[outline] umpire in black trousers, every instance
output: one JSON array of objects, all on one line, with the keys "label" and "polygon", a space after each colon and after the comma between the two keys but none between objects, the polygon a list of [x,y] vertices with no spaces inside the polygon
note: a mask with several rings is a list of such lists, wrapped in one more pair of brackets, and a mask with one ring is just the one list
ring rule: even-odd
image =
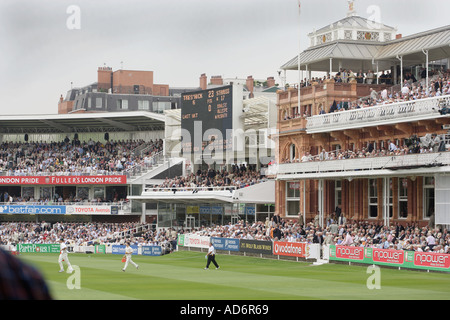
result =
[{"label": "umpire in black trousers", "polygon": [[219,269],[219,265],[217,263],[215,259],[216,251],[212,243],[213,242],[210,242],[210,246],[208,250],[207,257],[207,263],[205,269],[206,270],[208,270],[211,262],[216,266],[216,269]]}]

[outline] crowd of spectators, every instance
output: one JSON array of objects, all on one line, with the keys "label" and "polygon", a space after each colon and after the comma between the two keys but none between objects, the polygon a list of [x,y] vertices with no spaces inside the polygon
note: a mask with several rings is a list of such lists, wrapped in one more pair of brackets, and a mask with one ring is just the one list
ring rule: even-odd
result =
[{"label": "crowd of spectators", "polygon": [[148,229],[140,232],[138,228],[143,225],[139,223],[102,223],[98,222],[84,223],[49,223],[44,221],[39,223],[25,222],[16,222],[0,223],[0,245],[33,244],[54,244],[63,239],[71,246],[87,246],[96,244],[115,245],[123,245],[127,242],[140,246],[144,245],[161,246],[167,251],[172,251],[176,247],[177,231],[171,228],[165,229]]},{"label": "crowd of spectators", "polygon": [[[322,84],[326,81],[332,80],[337,83],[349,83],[355,80],[360,84],[373,84],[377,83],[377,74],[372,70],[368,70],[365,72],[361,69],[353,71],[352,69],[342,68],[333,76],[314,77],[309,80],[307,79],[301,80],[300,85],[301,87],[305,87],[310,86],[314,83]],[[378,77],[378,84],[385,84],[389,85],[393,84],[392,76],[390,70],[385,71],[381,71],[381,73]],[[408,79],[413,77],[409,74]]]},{"label": "crowd of spectators", "polygon": [[[151,155],[162,150],[163,146],[162,140],[152,140],[148,142],[142,140],[122,140],[101,142],[91,140],[82,142],[76,138],[70,140],[66,137],[65,141],[55,142],[2,142],[0,145],[0,172],[7,175],[59,175],[110,174],[119,172],[123,172],[135,166],[148,160]],[[137,148],[144,145],[147,147],[145,153],[141,154],[132,152]]]},{"label": "crowd of spectators", "polygon": [[296,220],[287,220],[276,215],[271,219],[267,218],[265,222],[257,221],[250,223],[241,220],[236,224],[198,228],[193,232],[199,235],[206,236],[255,240],[310,243],[311,244],[340,245],[402,250],[445,253],[450,254],[450,235],[447,229],[431,226],[420,226],[415,223],[409,223],[404,226],[398,223],[392,226],[385,226],[382,221],[378,222],[362,221],[349,221],[343,216],[339,220],[334,214],[327,217],[324,228],[319,226],[318,216],[310,222],[305,224]]},{"label": "crowd of spectators", "polygon": [[[446,70],[434,70],[430,72],[428,88],[426,86],[426,74],[422,74],[420,80],[416,80],[413,74],[409,73],[405,73],[403,84],[386,88],[379,92],[371,87],[369,96],[360,98],[355,101],[350,101],[350,99],[341,99],[341,101],[334,101],[328,110],[320,107],[317,113],[319,115],[371,107],[409,101],[414,101],[420,99],[450,95],[450,69]],[[361,71],[356,74],[349,73],[355,75],[348,77],[344,71],[344,78],[342,79],[339,72],[333,79],[339,83],[345,83],[351,80],[355,77],[358,83],[372,84],[370,71],[366,74]],[[300,83],[302,87],[308,86],[312,83],[323,83],[331,77],[324,77],[322,78],[314,78],[309,81],[305,80]],[[284,120],[288,120],[301,117],[306,118],[315,114],[310,114],[306,111],[302,114],[298,113],[294,111],[294,115],[285,114]],[[380,77],[380,84],[391,85],[390,72],[384,73],[384,71]]]},{"label": "crowd of spectators", "polygon": [[115,233],[129,230],[139,225],[135,223],[60,223],[62,222],[52,223],[44,222],[12,222],[0,224],[0,244],[4,245],[22,243],[46,244],[59,243],[60,239],[66,239],[73,245],[87,245],[91,242],[96,241],[100,243],[105,243],[109,241],[113,241]]},{"label": "crowd of spectators", "polygon": [[211,190],[215,188],[222,188],[232,190],[247,187],[267,180],[260,172],[256,170],[254,166],[247,166],[244,164],[239,165],[233,165],[230,170],[216,170],[212,169],[204,170],[199,169],[196,172],[186,176],[179,176],[171,179],[167,178],[160,184],[152,189],[156,190],[160,190],[162,189],[170,191],[189,190],[196,192],[200,189],[207,190]]},{"label": "crowd of spectators", "polygon": [[[340,70],[335,74],[331,76],[329,75],[321,77],[313,77],[310,79],[305,78],[300,81],[300,87],[306,87],[310,86],[314,83],[322,84],[327,81],[332,80],[337,83],[349,83],[355,80],[360,84],[376,84],[378,79],[378,84],[394,85],[391,70],[381,71],[377,74],[374,70],[369,70],[365,71],[361,69],[356,71],[348,68],[340,68]],[[406,72],[404,75],[404,79],[410,83],[414,83],[418,81],[426,79],[426,68],[421,68],[419,78],[419,80],[410,72]],[[431,77],[441,76],[446,73],[441,69],[430,69],[428,76]]]},{"label": "crowd of spectators", "polygon": [[408,139],[404,139],[403,144],[400,145],[391,140],[387,142],[386,146],[379,148],[375,148],[373,143],[369,143],[367,146],[360,149],[350,150],[338,150],[326,151],[324,148],[318,155],[313,155],[308,152],[305,153],[302,157],[290,159],[286,158],[281,159],[281,163],[296,163],[316,161],[343,160],[348,159],[367,158],[389,156],[398,156],[412,154],[422,153],[443,152],[447,150],[444,137],[433,133],[422,137],[412,136]]},{"label": "crowd of spectators", "polygon": [[[351,101],[343,99],[339,102],[334,101],[329,110],[329,113],[358,109],[408,101],[413,101],[426,98],[437,97],[446,95],[450,95],[450,70],[444,71],[441,70],[435,73],[433,77],[431,77],[427,89],[426,84],[426,80],[423,78],[418,82],[411,73],[406,74],[403,84],[398,87],[400,88],[386,88],[379,92],[375,91],[372,87],[370,90],[370,95],[367,97],[361,98],[356,101]],[[325,114],[326,110],[320,110],[318,114]]]},{"label": "crowd of spectators", "polygon": [[[298,220],[285,219],[276,214],[270,220],[249,222],[241,220],[234,224],[204,226],[190,230],[169,228],[165,229],[150,229],[137,234],[133,233],[140,223],[50,223],[12,222],[0,224],[0,245],[13,245],[19,243],[47,244],[58,243],[60,239],[66,239],[72,246],[83,246],[95,244],[123,244],[127,241],[134,245],[159,245],[172,251],[175,247],[178,234],[193,233],[202,236],[255,240],[308,243],[313,244],[340,245],[426,252],[433,252],[450,254],[450,235],[448,230],[431,224],[422,226],[416,223],[396,224],[389,226],[385,226],[382,221],[359,221],[347,219],[344,214],[337,215],[333,213],[326,218],[324,227],[320,227],[318,215],[308,223],[303,223],[303,216]],[[131,231],[124,236],[116,236],[123,231]]]}]

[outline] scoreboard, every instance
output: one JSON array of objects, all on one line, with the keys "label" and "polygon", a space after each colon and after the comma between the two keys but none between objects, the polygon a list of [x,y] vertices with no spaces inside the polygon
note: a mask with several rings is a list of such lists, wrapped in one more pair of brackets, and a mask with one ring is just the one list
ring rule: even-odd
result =
[{"label": "scoreboard", "polygon": [[232,136],[231,131],[233,128],[233,114],[232,110],[233,96],[233,85],[199,91],[186,93],[182,94],[181,113],[181,127],[183,131],[181,145],[183,152],[197,154],[203,152],[207,148],[224,151],[232,149]]}]

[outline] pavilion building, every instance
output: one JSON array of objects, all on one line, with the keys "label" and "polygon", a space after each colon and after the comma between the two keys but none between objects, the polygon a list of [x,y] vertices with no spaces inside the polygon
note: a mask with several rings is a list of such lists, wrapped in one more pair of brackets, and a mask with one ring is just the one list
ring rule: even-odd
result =
[{"label": "pavilion building", "polygon": [[[307,222],[317,219],[321,225],[326,225],[327,218],[335,214],[337,208],[349,220],[373,220],[387,225],[397,223],[450,224],[450,164],[449,139],[450,117],[443,110],[450,105],[450,96],[444,92],[435,92],[434,84],[449,66],[450,50],[450,25],[403,37],[392,27],[360,17],[355,13],[352,0],[346,18],[309,33],[310,47],[280,67],[284,73],[294,71],[308,75],[304,82],[278,91],[277,100],[278,119],[277,134],[273,136],[277,146],[276,164],[269,169],[276,177],[276,212],[287,218],[300,218]],[[412,89],[419,90],[421,99],[404,101],[398,98],[405,83]],[[355,74],[361,70],[364,74],[363,80],[339,78],[345,70]],[[416,140],[426,153],[414,153],[412,144]],[[434,134],[441,140],[440,148],[430,142]],[[382,90],[387,96],[383,103],[378,102]],[[311,73],[323,72],[324,77],[312,78]],[[373,71],[374,77],[368,81],[369,70]],[[390,81],[379,75],[390,74]],[[389,149],[391,143],[398,151]],[[414,84],[411,75],[418,80]],[[374,150],[373,156],[368,155]]]}]

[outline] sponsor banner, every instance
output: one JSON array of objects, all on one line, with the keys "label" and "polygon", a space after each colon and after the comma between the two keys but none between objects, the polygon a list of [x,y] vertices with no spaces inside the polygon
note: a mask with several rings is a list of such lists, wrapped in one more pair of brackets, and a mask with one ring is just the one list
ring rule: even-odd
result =
[{"label": "sponsor banner", "polygon": [[125,175],[117,175],[111,176],[105,175],[103,176],[0,176],[0,185],[100,185],[98,184],[106,185],[127,184],[127,179]]},{"label": "sponsor banner", "polygon": [[358,247],[330,246],[330,261],[354,261],[360,263],[370,264],[391,266],[415,269],[442,271],[450,272],[450,255],[431,252],[424,252],[383,249]]},{"label": "sponsor banner", "polygon": [[244,252],[253,253],[257,253],[261,254],[272,255],[273,253],[273,242],[269,241],[249,240],[241,239],[239,243],[240,243],[240,251]]},{"label": "sponsor banner", "polygon": [[402,250],[393,250],[379,249],[373,248],[372,251],[372,258],[374,262],[386,264],[397,264],[395,265],[403,264],[404,260],[404,251]]},{"label": "sponsor banner", "polygon": [[198,214],[199,212],[199,206],[187,206],[186,209],[186,214]]},{"label": "sponsor banner", "polygon": [[183,234],[179,234],[178,237],[177,244],[180,246],[184,246],[185,235]]},{"label": "sponsor banner", "polygon": [[184,241],[184,246],[189,247],[205,248],[209,248],[210,238],[210,237],[194,235],[195,234],[185,234]]},{"label": "sponsor banner", "polygon": [[349,260],[353,260],[362,261],[364,257],[364,248],[360,247],[342,246],[334,246],[331,251],[332,251],[331,255],[334,251],[334,256],[339,259]]},{"label": "sponsor banner", "polygon": [[223,213],[223,207],[221,206],[215,206],[211,207],[211,214],[216,215],[222,215]]},{"label": "sponsor banner", "polygon": [[71,214],[78,215],[76,214],[85,215],[107,215],[112,214],[112,206],[101,205],[95,206],[79,206],[73,205],[75,206],[67,206],[66,211],[67,214]]},{"label": "sponsor banner", "polygon": [[307,245],[306,243],[284,242],[278,242],[278,241],[273,243],[273,255],[289,256],[295,257],[306,258],[310,256],[307,252]]},{"label": "sponsor banner", "polygon": [[95,245],[95,251],[96,255],[97,253],[101,253],[106,254],[106,245]]},{"label": "sponsor banner", "polygon": [[256,208],[254,207],[245,207],[244,211],[245,215],[249,215],[254,216],[256,213]]},{"label": "sponsor banner", "polygon": [[0,208],[0,214],[66,214],[66,206],[50,205],[2,205]]},{"label": "sponsor banner", "polygon": [[[112,245],[112,254],[120,254],[124,255],[125,253],[126,246],[124,245]],[[133,250],[133,251],[132,255],[137,255],[138,253],[138,246],[134,245],[130,245],[130,246]]]},{"label": "sponsor banner", "polygon": [[60,244],[17,244],[17,251],[20,253],[60,253]]},{"label": "sponsor banner", "polygon": [[222,215],[223,213],[223,207],[221,206],[211,206],[213,207],[207,206],[200,206],[199,214],[207,214]]},{"label": "sponsor banner", "polygon": [[119,214],[119,207],[117,206],[112,206],[110,207],[111,209],[111,214],[115,215]]},{"label": "sponsor banner", "polygon": [[162,250],[161,246],[142,246],[142,250],[141,254],[143,255],[150,256],[161,256],[162,254]]},{"label": "sponsor banner", "polygon": [[449,272],[450,264],[450,254],[445,254],[425,252],[415,252],[414,255],[414,263],[413,261],[414,266],[419,267],[445,269]]},{"label": "sponsor banner", "polygon": [[239,251],[239,239],[223,238],[219,238],[213,237],[212,236],[211,241],[216,250],[233,251]]},{"label": "sponsor banner", "polygon": [[54,205],[23,205],[15,204],[13,205],[0,205],[0,214],[56,214],[89,215],[103,215],[118,214],[118,206],[76,206]]},{"label": "sponsor banner", "polygon": [[207,206],[200,206],[200,211],[199,209],[200,214],[211,214],[211,207]]}]

